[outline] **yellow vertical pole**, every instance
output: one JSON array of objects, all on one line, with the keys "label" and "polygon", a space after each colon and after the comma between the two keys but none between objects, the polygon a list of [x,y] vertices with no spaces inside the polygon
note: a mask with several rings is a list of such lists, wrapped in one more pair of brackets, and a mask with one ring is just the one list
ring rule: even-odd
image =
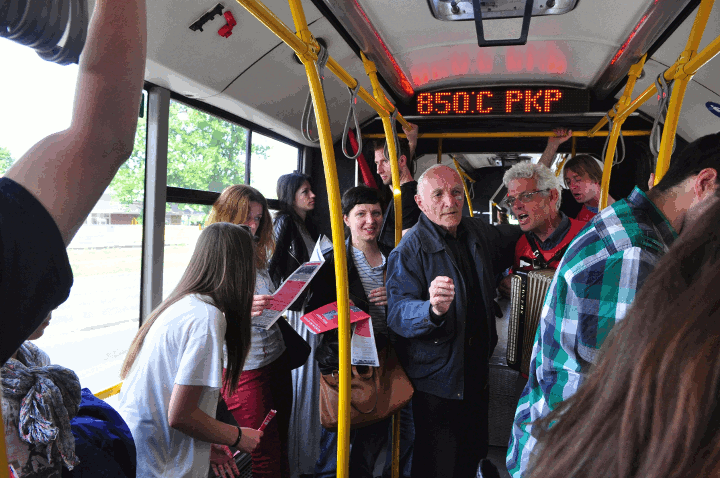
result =
[{"label": "yellow vertical pole", "polygon": [[630,69],[628,75],[628,80],[623,94],[618,103],[618,109],[614,119],[610,133],[604,162],[599,209],[604,209],[607,205],[609,193],[609,185],[611,172],[618,139],[624,122],[627,118],[629,114],[629,107],[632,101],[632,92],[637,80],[642,72],[647,55],[646,54],[634,65]]},{"label": "yellow vertical pole", "polygon": [[568,155],[561,155],[561,159],[556,168],[555,174],[559,178],[563,171],[563,168],[568,159]]},{"label": "yellow vertical pole", "polygon": [[[382,120],[389,156],[388,160],[390,161],[395,214],[395,244],[398,244],[402,236],[402,211],[399,166],[398,168],[396,145],[389,113],[380,114]],[[361,51],[361,57],[367,74],[370,79],[376,101],[390,113],[394,111],[395,107],[388,103],[377,77],[377,70],[375,64],[371,61]]]},{"label": "yellow vertical pole", "polygon": [[[347,478],[349,471],[350,398],[350,343],[349,298],[347,279],[346,251],[344,240],[344,232],[340,202],[340,194],[330,127],[325,98],[316,62],[310,57],[301,57],[307,73],[318,129],[329,203],[337,287],[339,350],[339,387],[337,473],[337,478]],[[289,0],[297,34],[304,42],[317,45],[309,30],[300,0]]]},{"label": "yellow vertical pole", "polygon": [[655,185],[659,182],[668,170],[678,124],[680,112],[688,85],[694,74],[686,74],[684,70],[686,65],[696,54],[715,0],[703,0],[698,9],[685,49],[681,54],[676,63],[675,78],[664,126],[659,153],[657,159],[655,177]]},{"label": "yellow vertical pole", "polygon": [[460,166],[456,159],[453,157],[453,161],[457,171],[461,178],[463,185],[464,191],[468,205],[469,213],[470,217],[474,217],[472,203],[467,185],[466,180],[473,182],[475,181],[468,176],[465,172]]},{"label": "yellow vertical pole", "polygon": [[443,140],[441,137],[438,141],[437,161],[437,164],[441,164],[442,162],[443,141]]},{"label": "yellow vertical pole", "polygon": [[[365,70],[371,82],[375,99],[388,113],[380,113],[383,125],[390,163],[395,216],[395,246],[399,243],[402,237],[402,209],[399,168],[397,158],[396,144],[389,113],[393,112],[395,108],[388,102],[378,80],[376,65],[361,52],[361,56]],[[396,412],[392,420],[392,464],[391,468],[392,478],[399,478],[399,446],[400,424],[400,412]]]},{"label": "yellow vertical pole", "polygon": [[576,149],[577,137],[573,136],[571,140],[572,141],[571,146],[571,158],[574,158],[576,155]]}]

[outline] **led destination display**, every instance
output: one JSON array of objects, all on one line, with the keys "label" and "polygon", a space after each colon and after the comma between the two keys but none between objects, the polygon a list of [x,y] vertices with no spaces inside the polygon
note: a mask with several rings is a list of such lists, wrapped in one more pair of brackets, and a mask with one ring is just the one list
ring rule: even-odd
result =
[{"label": "led destination display", "polygon": [[466,90],[450,90],[419,94],[416,99],[416,113],[420,115],[444,115],[453,116],[474,115],[529,115],[567,113],[580,113],[587,112],[589,107],[589,96],[586,91],[555,87],[549,88],[513,87],[509,88],[489,88]]}]

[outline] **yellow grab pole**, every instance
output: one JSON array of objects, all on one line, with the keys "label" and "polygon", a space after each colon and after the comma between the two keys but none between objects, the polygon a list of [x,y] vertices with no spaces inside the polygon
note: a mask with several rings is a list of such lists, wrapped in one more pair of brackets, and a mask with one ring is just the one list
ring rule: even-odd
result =
[{"label": "yellow grab pole", "polygon": [[440,138],[438,141],[437,161],[437,164],[441,164],[442,162],[442,150],[443,152],[442,146],[443,142],[443,138]]},{"label": "yellow grab pole", "polygon": [[[402,209],[399,168],[397,158],[398,153],[389,113],[380,113],[384,129],[384,135],[387,147],[391,169],[395,224],[395,245],[397,246],[402,237]],[[375,99],[388,112],[393,111],[394,107],[388,102],[380,86],[377,75],[376,65],[361,52],[361,58],[372,86]],[[399,478],[399,446],[400,424],[400,413],[398,410],[392,418],[392,459],[391,474],[392,478]]]},{"label": "yellow grab pole", "polygon": [[[387,146],[391,168],[391,173],[395,215],[395,245],[397,245],[402,237],[402,210],[399,169],[397,159],[397,154],[395,140],[393,134],[390,116],[386,113],[380,115],[383,123],[384,131],[384,135],[378,135],[379,138],[385,138]],[[361,51],[361,57],[367,74],[370,79],[376,101],[388,111],[393,111],[395,108],[388,104],[377,77],[377,70],[375,64],[371,61]]]},{"label": "yellow grab pole", "polygon": [[466,183],[466,179],[474,183],[474,180],[468,176],[466,172],[461,168],[459,164],[455,158],[452,158],[457,171],[461,178],[467,202],[468,202],[468,206],[470,217],[474,217],[472,203]]},{"label": "yellow grab pole", "polygon": [[94,394],[95,397],[104,400],[120,393],[122,385],[121,381],[120,383]]},{"label": "yellow grab pole", "polygon": [[698,9],[685,49],[676,62],[675,79],[664,125],[660,148],[656,164],[655,181],[656,185],[668,170],[675,139],[681,109],[686,91],[694,73],[685,73],[685,67],[696,54],[715,0],[703,0]]},{"label": "yellow grab pole", "polygon": [[[720,50],[720,37],[704,48],[700,53],[693,55],[687,55],[697,50],[712,7],[712,1],[706,0],[700,5],[685,49],[678,60],[663,73],[665,80],[669,81],[685,75],[693,75],[700,68],[712,59]],[[645,89],[641,95],[634,99],[624,114],[628,116],[637,110],[640,106],[657,92],[655,82]],[[603,117],[594,127],[589,130],[590,136],[595,135],[607,122],[607,117]],[[691,56],[687,62],[681,65],[681,60],[685,56]]]},{"label": "yellow grab pole", "polygon": [[[344,240],[344,233],[340,201],[340,194],[330,126],[324,93],[316,62],[308,57],[301,57],[307,73],[318,129],[329,203],[335,266],[337,302],[338,306],[339,362],[338,446],[337,455],[337,477],[346,478],[349,472],[350,398],[350,341],[349,298],[347,278],[346,252]],[[300,0],[289,0],[290,6],[298,35],[306,42],[311,37]]]},{"label": "yellow grab pole", "polygon": [[604,159],[604,164],[601,185],[601,191],[599,205],[599,209],[604,209],[607,205],[609,193],[609,185],[612,166],[614,161],[614,157],[618,140],[622,126],[622,122],[616,118],[610,134],[610,139],[607,146],[606,155]]},{"label": "yellow grab pole", "polygon": [[603,173],[601,185],[601,189],[599,209],[604,209],[607,205],[609,193],[609,183],[618,139],[620,135],[622,126],[627,116],[626,111],[632,102],[632,92],[637,80],[642,72],[647,55],[646,53],[639,61],[630,68],[628,75],[628,80],[624,90],[623,96],[619,99],[617,113],[613,121],[604,161]]},{"label": "yellow grab pole", "polygon": [[556,169],[555,175],[558,177],[562,174],[563,168],[568,159],[567,155],[563,155],[561,160]]},{"label": "yellow grab pole", "polygon": [[693,74],[715,57],[720,51],[720,36],[718,36],[700,52],[691,59],[685,66],[683,70],[685,74]]},{"label": "yellow grab pole", "polygon": [[572,137],[571,150],[571,158],[574,158],[576,155],[576,153],[577,137],[575,136]]},{"label": "yellow grab pole", "polygon": [[[283,41],[294,50],[298,57],[309,57],[314,60],[317,58],[318,46],[314,39],[309,42],[305,42],[300,38],[266,6],[260,0],[235,0],[244,7],[254,16],[265,25]],[[337,76],[344,83],[353,90],[357,85],[357,81],[351,76],[331,57],[329,57],[325,66]],[[378,103],[365,89],[361,87],[357,95],[362,99],[379,114],[382,107]],[[408,123],[402,116],[398,115],[398,121],[405,127],[409,127]],[[390,113],[395,109],[390,109]]]},{"label": "yellow grab pole", "polygon": [[668,170],[672,152],[680,114],[686,90],[689,82],[693,76],[688,77],[676,80],[673,84],[671,96],[663,129],[660,147],[656,163],[656,167],[654,185],[657,185]]},{"label": "yellow grab pole", "polygon": [[[530,138],[553,137],[554,132],[531,132],[510,131],[506,132],[478,132],[456,133],[419,133],[418,139],[458,139],[481,138]],[[650,136],[650,130],[631,130],[622,133],[625,136]],[[374,139],[380,139],[384,138],[384,134],[378,133],[362,134],[363,138]],[[573,137],[590,137],[589,132],[583,131],[573,132]],[[593,135],[601,137],[610,134],[606,131],[600,131]],[[398,133],[399,138],[405,137],[404,133]]]}]

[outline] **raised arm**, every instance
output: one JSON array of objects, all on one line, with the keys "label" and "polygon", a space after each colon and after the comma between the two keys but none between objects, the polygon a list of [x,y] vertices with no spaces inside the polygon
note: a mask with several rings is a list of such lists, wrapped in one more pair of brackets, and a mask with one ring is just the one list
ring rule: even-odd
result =
[{"label": "raised arm", "polygon": [[415,154],[418,138],[419,130],[419,126],[415,124],[409,123],[410,129],[403,128],[403,130],[409,143],[410,154],[410,158],[408,158],[408,161],[412,160]]},{"label": "raised arm", "polygon": [[80,61],[71,126],[66,130],[47,137],[35,144],[5,175],[20,184],[38,199],[54,219],[67,245],[111,181],[119,168],[132,153],[145,69],[146,45],[146,13],[145,0],[128,0],[120,1],[98,0],[90,25],[86,43]]},{"label": "raised arm", "polygon": [[546,166],[550,169],[554,158],[560,145],[572,137],[572,130],[560,128],[554,130],[555,136],[548,138],[548,142],[546,148],[541,157],[538,163]]}]

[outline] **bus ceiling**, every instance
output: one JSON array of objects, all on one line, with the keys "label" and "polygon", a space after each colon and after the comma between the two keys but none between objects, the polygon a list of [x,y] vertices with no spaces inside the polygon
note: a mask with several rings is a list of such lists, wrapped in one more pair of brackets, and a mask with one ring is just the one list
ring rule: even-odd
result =
[{"label": "bus ceiling", "polygon": [[[324,2],[342,26],[376,64],[379,72],[399,99],[408,101],[419,92],[450,86],[459,87],[479,84],[538,83],[549,81],[591,90],[599,97],[607,96],[625,78],[630,66],[649,50],[692,0],[637,0],[592,2],[578,2],[574,0],[519,0],[478,1],[428,0],[428,8],[418,5],[410,9],[407,3],[370,0],[314,0]],[[483,32],[487,41],[520,38],[522,18],[523,8],[531,3],[533,17],[526,44],[519,46],[490,46],[478,50],[476,29],[472,27],[474,1],[480,4],[484,19]]]}]

